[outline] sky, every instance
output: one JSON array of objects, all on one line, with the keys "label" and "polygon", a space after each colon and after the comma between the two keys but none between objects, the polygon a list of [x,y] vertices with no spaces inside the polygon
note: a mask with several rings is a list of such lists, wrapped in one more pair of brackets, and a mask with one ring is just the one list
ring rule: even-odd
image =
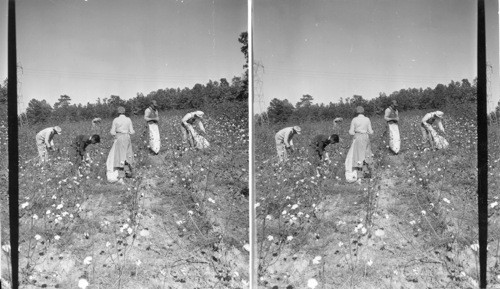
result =
[{"label": "sky", "polygon": [[[46,99],[52,106],[62,94],[71,96],[72,103],[86,103],[116,95],[124,99],[134,98],[138,93],[148,94],[159,89],[193,87],[196,83],[205,84],[210,80],[218,81],[224,77],[230,82],[233,77],[242,75],[245,60],[238,38],[241,32],[247,31],[247,0],[37,0],[33,1],[16,1],[17,49],[20,83],[19,92],[22,96],[19,106],[26,107],[31,99]],[[0,77],[6,79],[6,70],[3,64]],[[3,34],[5,18],[0,16]],[[1,5],[6,6],[7,0],[1,0]],[[2,45],[0,53],[7,55]]]},{"label": "sky", "polygon": [[[477,1],[460,0],[272,0],[254,0],[254,59],[264,67],[255,71],[255,112],[259,113],[267,108],[272,98],[287,99],[295,105],[305,93],[313,96],[313,103],[337,102],[357,94],[366,99],[377,97],[381,93],[390,94],[403,88],[433,88],[440,83],[446,84],[466,78],[472,83],[477,74]],[[491,39],[495,38],[496,53],[491,57],[495,81],[492,85],[497,99],[499,90],[498,77],[498,1],[486,0],[488,16],[494,20],[488,23],[496,28],[489,29]]]}]

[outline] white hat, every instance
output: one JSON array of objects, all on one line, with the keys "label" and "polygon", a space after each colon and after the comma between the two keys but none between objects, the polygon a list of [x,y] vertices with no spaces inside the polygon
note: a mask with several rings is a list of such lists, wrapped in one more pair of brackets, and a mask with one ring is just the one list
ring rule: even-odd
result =
[{"label": "white hat", "polygon": [[297,134],[301,134],[301,128],[298,126],[294,126],[293,128],[294,130]]},{"label": "white hat", "polygon": [[201,111],[198,111],[194,112],[195,115],[201,118],[203,118],[204,114],[205,113]]},{"label": "white hat", "polygon": [[55,126],[54,129],[57,133],[57,134],[61,134],[62,130],[59,126]]},{"label": "white hat", "polygon": [[437,117],[442,118],[443,118],[444,114],[442,111],[436,111],[435,114]]},{"label": "white hat", "polygon": [[335,123],[342,122],[343,120],[343,118],[339,117],[336,118],[332,121]]}]

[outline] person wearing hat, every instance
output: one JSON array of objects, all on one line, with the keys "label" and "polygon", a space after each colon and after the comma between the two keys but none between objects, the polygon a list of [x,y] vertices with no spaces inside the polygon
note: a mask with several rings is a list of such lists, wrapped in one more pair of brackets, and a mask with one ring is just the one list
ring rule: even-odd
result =
[{"label": "person wearing hat", "polygon": [[288,157],[288,151],[293,151],[293,136],[296,134],[301,134],[301,128],[298,126],[295,126],[291,127],[283,128],[283,129],[276,133],[275,137],[277,152],[279,158],[279,162],[287,161]]},{"label": "person wearing hat", "polygon": [[359,105],[356,109],[357,116],[352,119],[350,127],[349,134],[354,136],[353,141],[347,155],[345,163],[346,176],[347,182],[353,182],[359,179],[358,173],[363,172],[366,177],[370,177],[370,169],[369,167],[373,160],[373,156],[369,135],[374,133],[373,132],[370,119],[364,116],[364,108]]},{"label": "person wearing hat", "polygon": [[[75,154],[74,159],[75,167],[78,168],[83,160],[86,149],[88,145],[93,144],[100,143],[100,136],[96,134],[95,134],[91,136],[87,135],[78,135],[73,142],[72,147],[74,148]],[[87,154],[87,159],[91,160],[90,159],[88,153]]]},{"label": "person wearing hat", "polygon": [[36,141],[39,155],[40,159],[40,163],[42,163],[48,161],[48,150],[54,150],[54,145],[53,138],[57,133],[59,136],[62,132],[61,128],[58,126],[54,126],[56,127],[51,127],[44,129],[38,133],[37,133],[36,137]]},{"label": "person wearing hat", "polygon": [[434,129],[432,125],[436,124],[441,131],[441,132],[446,133],[443,126],[442,121],[444,114],[442,111],[436,111],[434,112],[430,112],[425,115],[422,119],[421,124],[421,128],[423,139],[423,144],[429,142],[432,150],[434,150],[436,144],[435,139],[438,133]]},{"label": "person wearing hat", "polygon": [[146,120],[149,130],[149,148],[152,153],[157,154],[159,153],[160,149],[161,142],[160,137],[158,125],[159,119],[156,100],[152,100],[149,107],[145,109],[144,119]]},{"label": "person wearing hat", "polygon": [[108,181],[113,182],[118,181],[123,184],[123,176],[132,177],[132,170],[131,166],[134,162],[134,156],[130,136],[135,133],[131,119],[125,116],[125,108],[121,106],[117,108],[119,116],[113,120],[110,132],[115,138],[106,162]]},{"label": "person wearing hat", "polygon": [[100,126],[102,119],[100,118],[94,118],[93,120],[92,118],[91,131],[93,133],[101,133],[101,129]]},{"label": "person wearing hat", "polygon": [[322,161],[329,161],[329,156],[327,152],[325,152],[325,148],[330,144],[334,144],[339,142],[339,137],[337,134],[333,134],[329,136],[321,134],[316,136],[315,136],[310,145],[312,152],[313,158],[313,162],[316,166],[320,166]]},{"label": "person wearing hat", "polygon": [[338,135],[339,133],[340,135],[340,123],[344,122],[343,121],[343,118],[339,117],[338,117],[333,120],[333,129],[334,133]]},{"label": "person wearing hat", "polygon": [[398,122],[399,122],[398,105],[396,100],[392,100],[391,104],[385,111],[384,119],[385,119],[387,124],[386,129],[383,134],[384,136],[388,131],[389,135],[389,147],[396,155],[400,149],[400,140]]},{"label": "person wearing hat", "polygon": [[202,120],[205,114],[201,111],[191,112],[186,114],[182,119],[181,124],[182,139],[184,143],[188,142],[190,147],[191,148],[198,146],[194,137],[198,135],[195,130],[193,126],[197,124],[200,131],[204,134],[206,134],[203,124]]}]

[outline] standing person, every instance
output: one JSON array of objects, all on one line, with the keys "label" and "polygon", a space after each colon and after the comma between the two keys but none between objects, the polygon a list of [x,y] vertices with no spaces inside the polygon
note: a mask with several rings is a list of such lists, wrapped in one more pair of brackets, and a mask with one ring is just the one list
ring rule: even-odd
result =
[{"label": "standing person", "polygon": [[431,112],[426,114],[422,119],[421,124],[421,128],[423,139],[423,145],[428,141],[430,145],[432,150],[444,148],[448,146],[448,143],[443,137],[439,136],[432,126],[435,123],[441,131],[442,133],[446,133],[443,126],[442,121],[444,114],[442,111]]},{"label": "standing person", "polygon": [[38,133],[37,133],[36,137],[36,141],[39,155],[40,159],[40,163],[44,163],[44,162],[48,161],[48,150],[54,150],[54,145],[53,138],[56,134],[60,135],[62,133],[62,129],[58,126],[54,126],[56,127],[51,127],[44,129]]},{"label": "standing person", "polygon": [[311,144],[311,148],[313,152],[314,160],[314,165],[315,163],[318,167],[324,159],[324,161],[329,161],[329,156],[325,149],[329,144],[334,144],[339,142],[339,137],[337,134],[333,134],[329,136],[324,135],[320,134],[322,135],[317,135],[313,140]]},{"label": "standing person", "polygon": [[181,125],[182,139],[184,143],[188,142],[191,149],[192,147],[200,148],[204,148],[208,146],[206,139],[198,135],[193,126],[197,124],[200,131],[204,134],[206,134],[203,124],[202,120],[204,117],[204,113],[201,111],[197,111],[188,113],[182,118]]},{"label": "standing person", "polygon": [[157,107],[157,103],[156,100],[152,100],[149,107],[145,111],[144,118],[148,124],[149,130],[149,148],[153,154],[159,154],[161,144],[159,130],[158,126],[159,118]]},{"label": "standing person", "polygon": [[133,128],[131,119],[125,116],[125,108],[121,106],[117,108],[119,116],[113,120],[110,132],[115,138],[106,162],[107,170],[107,175],[108,181],[113,182],[118,181],[123,184],[123,176],[132,177],[132,170],[131,166],[134,162],[134,158],[130,136],[130,135],[135,133]]},{"label": "standing person", "polygon": [[391,104],[385,111],[384,119],[386,120],[387,124],[386,130],[389,134],[389,148],[396,154],[398,154],[400,149],[400,137],[398,123],[399,122],[398,105],[396,100],[393,100]]},{"label": "standing person", "polygon": [[301,128],[298,126],[292,126],[294,127],[290,127],[284,128],[275,134],[275,139],[278,157],[279,157],[279,162],[287,161],[288,157],[288,151],[293,151],[293,136],[296,134],[301,134]]},{"label": "standing person", "polygon": [[343,118],[339,117],[338,117],[333,120],[333,132],[338,135],[340,134],[340,123],[344,122],[343,121]]},{"label": "standing person", "polygon": [[[75,151],[74,161],[77,168],[79,167],[84,157],[85,152],[88,145],[93,144],[100,143],[100,136],[96,134],[95,134],[91,136],[85,135],[78,135],[74,140],[72,145]],[[90,158],[87,152],[87,159],[91,159]]]},{"label": "standing person", "polygon": [[370,176],[370,169],[369,167],[373,160],[369,135],[374,133],[373,132],[370,119],[364,116],[364,108],[359,105],[356,109],[357,116],[352,119],[350,127],[349,134],[354,136],[353,140],[345,161],[346,178],[348,182],[355,182],[359,179],[358,172],[363,171],[365,176]]},{"label": "standing person", "polygon": [[91,133],[96,134],[102,133],[101,132],[101,123],[102,119],[100,118],[94,118],[92,121],[91,129]]}]

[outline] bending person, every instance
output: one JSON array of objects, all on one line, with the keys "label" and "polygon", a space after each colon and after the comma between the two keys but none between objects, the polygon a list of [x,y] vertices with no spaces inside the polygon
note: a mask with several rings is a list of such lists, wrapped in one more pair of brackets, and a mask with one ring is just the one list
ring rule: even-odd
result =
[{"label": "bending person", "polygon": [[158,124],[159,120],[159,117],[157,108],[157,104],[156,100],[152,100],[149,107],[145,109],[144,119],[146,120],[149,130],[149,148],[152,153],[158,154],[160,150],[161,143]]},{"label": "bending person", "polygon": [[110,132],[115,138],[114,142],[111,149],[106,162],[107,168],[107,175],[108,181],[113,182],[118,181],[123,184],[123,176],[132,177],[132,170],[131,166],[134,162],[134,158],[130,136],[130,135],[135,133],[133,128],[131,119],[125,116],[125,107],[118,107],[119,116],[113,120],[112,127]]},{"label": "bending person", "polygon": [[278,132],[276,133],[275,138],[276,145],[278,157],[279,157],[279,162],[287,161],[288,157],[288,151],[293,151],[293,136],[296,134],[300,134],[302,129],[298,126],[293,126],[295,127],[290,127],[284,128]]},{"label": "bending person", "polygon": [[353,140],[345,161],[346,178],[348,182],[361,181],[359,174],[362,170],[366,177],[370,177],[370,166],[373,161],[373,156],[369,135],[374,133],[373,132],[370,119],[363,115],[364,111],[363,107],[359,106],[356,109],[357,116],[352,119],[350,127],[349,134],[354,136]]}]

